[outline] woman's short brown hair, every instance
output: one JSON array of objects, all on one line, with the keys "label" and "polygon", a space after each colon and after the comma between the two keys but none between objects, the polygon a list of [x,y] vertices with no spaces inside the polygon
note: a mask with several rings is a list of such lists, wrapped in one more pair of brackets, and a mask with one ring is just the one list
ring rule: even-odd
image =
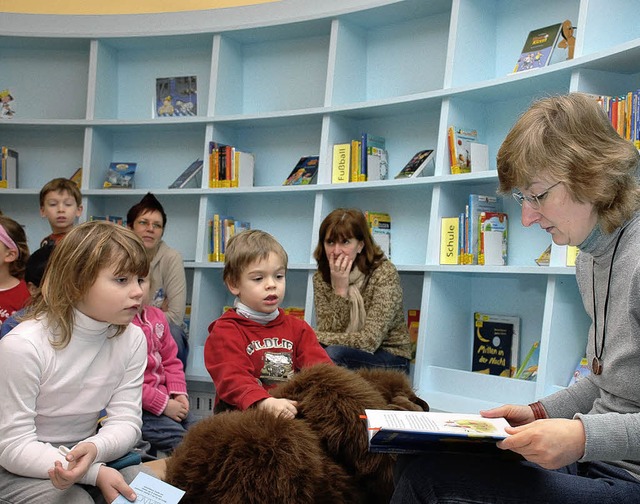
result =
[{"label": "woman's short brown hair", "polygon": [[497,154],[497,167],[500,184],[499,191],[506,194],[516,188],[527,189],[538,177],[547,177],[551,180],[563,183],[574,201],[593,203],[603,231],[611,232],[628,220],[640,206],[640,192],[637,180],[637,172],[640,155],[632,143],[622,138],[612,126],[606,114],[596,101],[595,97],[579,93],[549,97],[535,102],[517,121],[505,139]]}]

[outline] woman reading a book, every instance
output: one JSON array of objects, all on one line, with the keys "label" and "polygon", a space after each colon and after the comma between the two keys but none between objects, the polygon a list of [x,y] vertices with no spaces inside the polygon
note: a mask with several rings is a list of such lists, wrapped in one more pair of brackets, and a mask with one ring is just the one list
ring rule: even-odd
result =
[{"label": "woman reading a book", "polygon": [[396,491],[392,502],[547,502],[562,503],[585,502],[640,503],[640,331],[640,191],[637,178],[639,155],[633,144],[618,135],[594,97],[578,94],[541,99],[519,118],[500,148],[496,159],[501,193],[512,193],[522,208],[523,226],[538,225],[550,235],[556,245],[577,245],[576,278],[585,309],[591,319],[586,350],[592,373],[568,387],[529,405],[506,405],[480,412],[484,417],[505,417],[512,426],[506,429],[510,436],[498,443],[498,447],[522,455],[522,461],[464,455],[423,456],[402,459],[398,465]]},{"label": "woman reading a book", "polygon": [[313,253],[319,267],[313,278],[315,307],[317,324],[316,333],[319,341],[336,364],[353,369],[367,367],[398,369],[408,373],[411,350],[409,335],[403,312],[403,297],[398,272],[372,238],[365,216],[361,210],[340,208],[331,212],[320,225],[318,245]]},{"label": "woman reading a book", "polygon": [[147,193],[139,202],[130,208],[127,214],[127,225],[143,240],[150,262],[149,278],[150,282],[150,305],[161,308],[167,317],[172,335],[176,341],[178,348],[178,356],[185,369],[188,352],[188,341],[183,325],[186,303],[186,279],[182,256],[179,252],[167,245],[162,239],[167,221],[167,216],[161,204],[152,193]]}]

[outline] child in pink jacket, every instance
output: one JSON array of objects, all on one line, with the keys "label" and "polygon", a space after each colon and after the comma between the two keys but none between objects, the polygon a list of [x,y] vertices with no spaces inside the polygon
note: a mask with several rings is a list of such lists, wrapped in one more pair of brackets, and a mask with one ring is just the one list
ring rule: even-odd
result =
[{"label": "child in pink jacket", "polygon": [[177,346],[170,332],[169,324],[164,313],[161,309],[148,305],[149,281],[145,278],[141,286],[144,292],[143,303],[139,313],[134,318],[132,323],[142,329],[146,337],[148,356],[144,377],[142,396],[142,438],[151,444],[152,450],[171,451],[180,443],[187,429],[195,422],[189,410],[189,403],[183,366],[177,355]]}]

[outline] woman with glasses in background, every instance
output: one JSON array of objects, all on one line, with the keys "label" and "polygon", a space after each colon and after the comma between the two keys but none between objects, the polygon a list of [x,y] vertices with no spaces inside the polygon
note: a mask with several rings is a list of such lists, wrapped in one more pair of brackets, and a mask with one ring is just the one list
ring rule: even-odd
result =
[{"label": "woman with glasses in background", "polygon": [[178,356],[185,369],[188,353],[188,343],[186,334],[183,327],[186,303],[186,279],[182,256],[178,251],[168,246],[162,239],[167,222],[167,216],[160,202],[152,193],[147,193],[142,200],[130,208],[127,214],[127,225],[142,239],[150,261],[149,279],[150,283],[150,305],[160,308],[165,313],[170,325],[171,332],[178,346]]},{"label": "woman with glasses in background", "polygon": [[618,135],[594,97],[580,93],[541,99],[521,116],[507,136],[498,153],[497,166],[501,193],[512,193],[522,207],[522,222],[524,226],[539,225],[559,245],[576,245],[580,250],[576,262],[576,278],[585,309],[591,319],[586,351],[592,370],[590,375],[570,386],[530,405],[506,405],[480,413],[486,417],[505,417],[511,425],[508,438],[498,443],[498,447],[522,455],[523,461],[465,455],[426,455],[411,459],[401,459],[397,473],[397,488],[392,502],[538,502],[571,503],[575,502],[638,503],[640,499],[640,193],[637,177],[639,154],[633,144]]}]

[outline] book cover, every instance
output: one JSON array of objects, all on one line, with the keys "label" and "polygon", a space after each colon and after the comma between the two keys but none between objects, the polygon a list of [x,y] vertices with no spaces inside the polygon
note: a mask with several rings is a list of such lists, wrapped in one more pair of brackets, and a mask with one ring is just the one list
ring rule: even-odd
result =
[{"label": "book cover", "polygon": [[106,178],[103,184],[103,188],[122,188],[133,189],[135,186],[135,174],[137,166],[137,163],[129,162],[112,162],[108,169]]},{"label": "book cover", "polygon": [[231,187],[252,187],[254,183],[255,156],[251,153],[236,150],[234,154],[234,171],[231,183]]},{"label": "book cover", "polygon": [[365,211],[365,217],[367,220],[373,238],[375,242],[382,250],[387,258],[391,259],[391,218],[389,213]]},{"label": "book cover", "polygon": [[155,109],[157,117],[172,117],[197,116],[197,76],[180,76],[178,77],[156,78],[156,104]]},{"label": "book cover", "polygon": [[79,189],[81,186],[83,169],[80,166],[79,168],[75,170],[73,174],[69,177],[69,180],[73,181],[78,187]]},{"label": "book cover", "polygon": [[440,443],[447,443],[447,448],[452,448],[454,440],[457,451],[473,450],[473,444],[486,443],[495,448],[495,443],[509,436],[504,429],[510,425],[504,418],[484,418],[477,414],[436,412],[425,412],[365,409],[369,448],[369,452],[386,453],[417,453],[445,448]]},{"label": "book cover", "polygon": [[349,142],[344,144],[334,144],[333,149],[332,176],[331,182],[334,184],[349,182],[350,178],[351,145]]},{"label": "book cover", "polygon": [[475,194],[471,193],[469,197],[468,205],[469,209],[468,215],[467,244],[467,248],[464,259],[463,264],[478,264],[479,227],[480,214],[483,212],[502,212],[501,200],[494,196]]},{"label": "book cover", "polygon": [[550,61],[554,47],[555,47],[561,34],[562,22],[533,30],[528,35],[514,69],[514,73],[517,72],[545,67]]},{"label": "book cover", "polygon": [[0,188],[18,188],[19,160],[19,155],[17,151],[6,146],[2,146],[1,151],[0,183]]},{"label": "book cover", "polygon": [[433,149],[425,149],[427,150],[422,150],[416,153],[411,159],[400,171],[395,177],[395,179],[408,178],[414,178],[422,176],[428,171],[427,167],[431,168],[434,166],[435,152]]},{"label": "book cover", "polygon": [[388,179],[388,152],[384,149],[382,149],[372,146],[368,148],[367,162],[368,166],[368,181],[384,180]]},{"label": "book cover", "polygon": [[472,164],[470,144],[478,141],[478,134],[476,129],[469,129],[450,126],[448,133],[450,152],[450,165],[452,174],[470,173]]},{"label": "book cover", "polygon": [[407,324],[410,338],[411,348],[411,362],[415,362],[416,355],[417,351],[417,345],[418,335],[420,316],[420,309],[409,309],[407,312]]},{"label": "book cover", "polygon": [[316,177],[318,168],[319,156],[302,156],[287,178],[283,183],[283,185],[305,185],[313,183]]},{"label": "book cover", "polygon": [[453,265],[459,264],[459,217],[443,217],[441,220],[440,258],[440,264]]},{"label": "book cover", "polygon": [[167,188],[197,188],[201,187],[201,179],[203,164],[203,160],[197,159],[186,168]]},{"label": "book cover", "polygon": [[478,265],[497,265],[502,266],[507,265],[508,225],[508,215],[503,212],[481,212],[479,220],[479,234]]},{"label": "book cover", "polygon": [[14,117],[16,110],[16,102],[12,92],[8,89],[3,89],[0,93],[0,119],[10,119]]},{"label": "book cover", "polygon": [[540,341],[535,341],[523,359],[516,372],[513,378],[532,381],[537,378],[539,355],[539,347]]},{"label": "book cover", "polygon": [[351,182],[357,182],[361,181],[360,177],[361,171],[360,172],[361,159],[360,154],[361,141],[355,139],[351,141]]},{"label": "book cover", "polygon": [[520,318],[515,316],[498,315],[475,312],[474,317],[473,351],[472,360],[472,371],[487,374],[509,377],[514,375],[517,368]]},{"label": "book cover", "polygon": [[578,364],[568,384],[568,386],[572,385],[580,380],[585,377],[591,374],[591,368],[588,361],[586,357],[583,357]]}]

